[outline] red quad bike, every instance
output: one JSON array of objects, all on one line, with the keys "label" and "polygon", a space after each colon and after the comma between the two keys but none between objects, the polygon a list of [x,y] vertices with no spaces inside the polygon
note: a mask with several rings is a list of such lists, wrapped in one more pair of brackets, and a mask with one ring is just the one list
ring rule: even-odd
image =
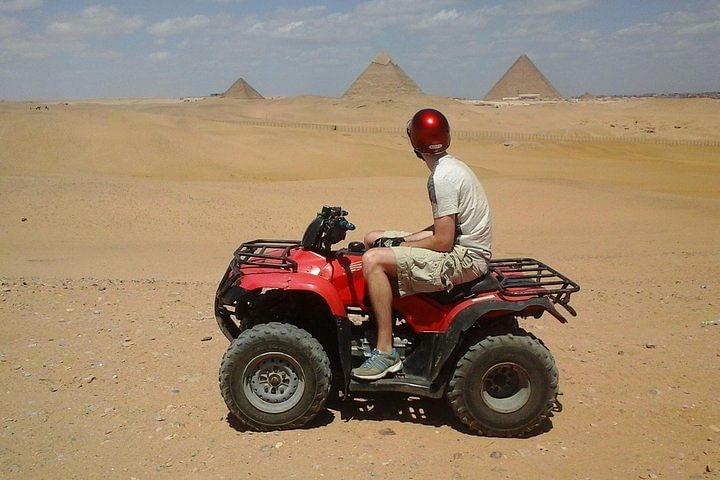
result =
[{"label": "red quad bike", "polygon": [[375,345],[376,328],[366,294],[362,268],[363,242],[351,242],[347,248],[332,250],[333,245],[345,239],[346,231],[355,229],[340,207],[324,207],[307,228],[301,240],[254,240],[240,245],[217,289],[214,311],[220,328],[231,343],[223,358],[219,374],[222,396],[233,415],[249,429],[264,431],[302,427],[322,409],[333,386],[345,397],[369,395],[374,392],[394,392],[436,398],[446,396],[456,416],[471,429],[486,435],[510,437],[527,435],[551,415],[558,402],[558,371],[551,353],[537,337],[518,327],[518,318],[541,317],[546,311],[562,323],[567,321],[554,307],[559,304],[575,317],[576,313],[569,303],[571,294],[580,290],[576,283],[545,264],[530,258],[492,260],[487,276],[446,291],[415,295],[394,299],[394,344],[404,363],[400,372],[370,383],[351,379],[351,369],[363,363]]}]

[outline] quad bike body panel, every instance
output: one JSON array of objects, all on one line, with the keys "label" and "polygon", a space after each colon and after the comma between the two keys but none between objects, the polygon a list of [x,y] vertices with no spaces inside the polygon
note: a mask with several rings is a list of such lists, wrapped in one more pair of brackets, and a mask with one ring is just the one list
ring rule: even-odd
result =
[{"label": "quad bike body panel", "polygon": [[[477,381],[492,382],[495,390],[502,391],[496,383],[512,374],[516,379],[518,405],[525,401],[520,383],[535,381],[543,374],[533,371],[533,362],[546,363],[554,368],[554,363],[545,346],[518,327],[517,318],[541,317],[546,311],[562,323],[568,322],[554,305],[561,304],[572,316],[576,314],[569,304],[570,295],[580,289],[577,284],[542,262],[529,258],[492,260],[486,277],[454,287],[451,291],[420,294],[394,299],[394,345],[401,353],[404,368],[398,374],[372,382],[351,380],[350,371],[368,356],[374,343],[375,328],[362,270],[363,245],[355,241],[347,248],[332,251],[331,246],[345,238],[345,231],[355,228],[343,218],[346,213],[338,207],[324,207],[306,231],[302,240],[256,240],[244,243],[237,249],[216,293],[215,314],[220,328],[236,350],[263,343],[254,340],[258,334],[244,334],[271,322],[294,325],[318,340],[328,356],[335,382],[345,394],[393,391],[438,398],[451,393],[454,408],[465,411],[467,405],[481,416],[499,415],[493,409],[506,409],[509,400],[496,398],[483,390],[484,401],[465,395],[466,382],[460,377],[480,375]],[[297,370],[300,360],[282,357],[276,352],[264,352],[257,357],[266,360],[254,362],[253,385],[262,385],[265,365],[269,362],[291,372]],[[504,421],[476,426],[477,418],[455,411],[463,421],[479,431],[488,431],[508,436],[527,428],[529,424],[508,430]],[[488,375],[477,373],[475,365],[485,361],[484,351],[509,358],[504,367],[488,366]],[[246,353],[228,350],[227,364],[239,369],[237,360]],[[557,390],[557,374],[554,370],[554,376],[541,381]],[[226,385],[227,395],[243,395],[244,390]],[[316,358],[308,340],[304,340],[308,351],[297,355]],[[533,418],[532,423],[548,413],[547,406],[539,405],[543,410]],[[517,349],[531,351],[531,356],[515,353]],[[527,394],[527,403],[542,401]],[[280,392],[275,397],[286,401],[286,395]],[[237,404],[231,398],[226,397],[229,406]],[[261,398],[263,390],[259,388],[248,392],[258,392]],[[228,372],[226,378],[231,380],[235,374]],[[503,391],[506,398],[517,398]],[[264,397],[254,402],[263,405]],[[493,338],[502,342],[499,348]]]}]

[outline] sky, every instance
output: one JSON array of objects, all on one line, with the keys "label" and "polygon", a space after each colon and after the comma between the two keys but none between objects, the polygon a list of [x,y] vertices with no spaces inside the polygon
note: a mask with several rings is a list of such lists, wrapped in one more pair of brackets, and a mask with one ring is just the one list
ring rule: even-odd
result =
[{"label": "sky", "polygon": [[514,61],[525,52],[565,97],[589,92],[596,95],[720,91],[720,0],[520,0],[498,1],[447,0],[286,1],[224,0],[0,0],[0,100],[35,100],[134,97],[193,97],[222,92],[240,76],[265,96],[325,95],[340,96],[380,51],[386,51],[426,94],[481,99]]}]

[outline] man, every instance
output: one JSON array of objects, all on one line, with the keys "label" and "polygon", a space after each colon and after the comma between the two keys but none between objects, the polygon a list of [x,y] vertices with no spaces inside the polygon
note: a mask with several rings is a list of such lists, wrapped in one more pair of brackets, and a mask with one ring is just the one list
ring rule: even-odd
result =
[{"label": "man", "polygon": [[393,347],[392,332],[393,321],[392,310],[393,292],[396,287],[399,296],[450,289],[455,285],[470,281],[486,274],[491,256],[491,221],[489,208],[484,191],[472,169],[446,152],[450,142],[449,122],[442,113],[433,109],[424,109],[417,112],[408,123],[407,133],[416,156],[425,162],[431,173],[427,185],[434,221],[432,225],[416,233],[385,231],[374,231],[367,234],[364,240],[368,249],[363,256],[363,271],[378,330],[376,348],[362,366],[352,370],[352,377],[363,380],[375,380],[400,370],[403,366],[398,353]]}]

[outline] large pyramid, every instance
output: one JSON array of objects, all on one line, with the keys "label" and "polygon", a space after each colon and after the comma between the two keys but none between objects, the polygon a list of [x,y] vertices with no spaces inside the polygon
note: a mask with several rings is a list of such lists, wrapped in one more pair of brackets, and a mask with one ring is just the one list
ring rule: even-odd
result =
[{"label": "large pyramid", "polygon": [[511,98],[561,99],[562,97],[549,81],[539,70],[527,55],[523,54],[518,58],[487,94],[484,99],[491,101],[496,101]]},{"label": "large pyramid", "polygon": [[378,99],[387,99],[400,96],[421,94],[423,93],[417,85],[394,61],[386,52],[379,52],[365,70],[361,73],[344,94],[345,97],[360,97]]},{"label": "large pyramid", "polygon": [[264,97],[245,81],[243,78],[239,78],[221,95],[226,98],[245,99],[264,99]]}]

